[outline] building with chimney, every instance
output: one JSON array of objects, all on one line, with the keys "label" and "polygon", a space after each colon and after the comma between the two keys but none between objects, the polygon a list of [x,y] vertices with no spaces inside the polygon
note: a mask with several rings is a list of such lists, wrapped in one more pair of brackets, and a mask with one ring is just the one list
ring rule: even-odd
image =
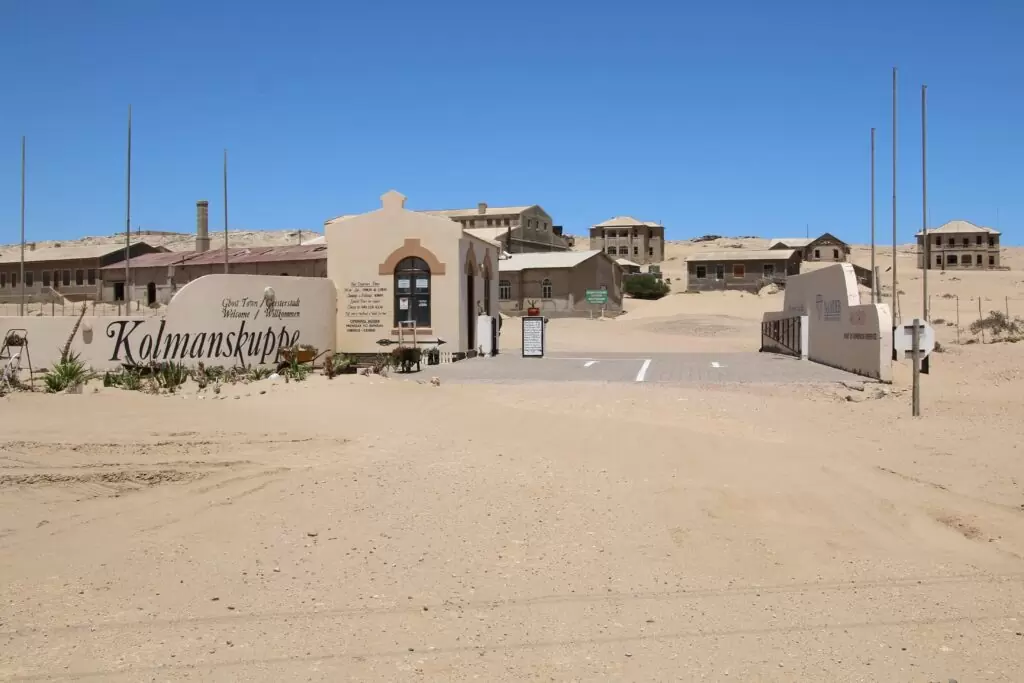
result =
[{"label": "building with chimney", "polygon": [[[327,277],[327,257],[325,244],[243,247],[211,250],[208,222],[208,201],[197,201],[197,211],[195,245],[193,250],[146,254],[130,259],[129,278],[131,299],[150,306],[166,304],[183,285],[204,275],[229,273],[234,274]],[[121,261],[100,268],[102,282],[100,300],[107,302],[123,301],[125,290],[125,261]]]},{"label": "building with chimney", "polygon": [[614,259],[620,257],[628,259],[632,263],[641,265],[661,263],[664,259],[664,226],[658,223],[639,220],[630,216],[618,216],[590,227],[590,248],[603,251]]}]

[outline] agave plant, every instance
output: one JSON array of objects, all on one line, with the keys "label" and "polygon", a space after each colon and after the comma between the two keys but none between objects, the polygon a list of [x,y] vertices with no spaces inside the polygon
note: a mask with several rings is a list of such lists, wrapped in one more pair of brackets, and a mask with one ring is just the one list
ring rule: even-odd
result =
[{"label": "agave plant", "polygon": [[46,373],[44,377],[45,390],[49,393],[56,393],[69,390],[84,385],[93,375],[86,364],[77,353],[68,353],[65,359],[56,362]]},{"label": "agave plant", "polygon": [[159,386],[172,392],[189,378],[190,372],[182,363],[171,361],[158,366],[153,373]]}]

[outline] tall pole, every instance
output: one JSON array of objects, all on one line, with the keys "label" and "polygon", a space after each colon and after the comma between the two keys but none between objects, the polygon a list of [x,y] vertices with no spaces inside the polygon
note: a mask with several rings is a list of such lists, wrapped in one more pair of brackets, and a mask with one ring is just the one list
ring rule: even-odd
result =
[{"label": "tall pole", "polygon": [[892,316],[893,324],[896,325],[896,319],[898,302],[897,275],[897,258],[896,254],[897,238],[897,202],[896,197],[897,177],[897,70],[894,66],[892,74],[892,165],[893,169],[892,176],[892,239],[893,243],[892,266]]},{"label": "tall pole", "polygon": [[125,243],[125,284],[124,291],[126,312],[130,310],[131,292],[130,265],[130,250],[131,196],[131,160],[132,138],[132,108],[129,104],[128,113],[127,170],[127,184]]},{"label": "tall pole", "polygon": [[928,271],[931,265],[927,215],[927,158],[926,154],[927,146],[926,111],[926,99],[927,85],[922,85],[921,93],[922,139],[922,235],[924,248],[922,277],[923,297],[923,318],[926,323],[929,319],[928,284]]},{"label": "tall pole", "polygon": [[225,275],[229,273],[228,229],[228,159],[227,150],[224,148],[223,169],[223,193],[224,215],[224,269]]},{"label": "tall pole", "polygon": [[915,318],[913,321],[912,340],[912,416],[916,417],[920,416],[920,372],[921,368],[920,355],[920,332],[922,328],[921,321]]},{"label": "tall pole", "polygon": [[879,284],[877,280],[876,259],[875,230],[875,219],[876,215],[875,206],[875,145],[876,129],[872,127],[870,137],[870,182],[871,186],[870,190],[871,204],[871,271],[873,279],[872,288],[872,303],[880,303],[879,290]]},{"label": "tall pole", "polygon": [[25,198],[26,176],[26,137],[22,135],[21,178],[21,208],[20,231],[20,273],[19,277],[20,289],[20,297],[19,316],[25,316],[25,267],[24,263],[25,255]]}]

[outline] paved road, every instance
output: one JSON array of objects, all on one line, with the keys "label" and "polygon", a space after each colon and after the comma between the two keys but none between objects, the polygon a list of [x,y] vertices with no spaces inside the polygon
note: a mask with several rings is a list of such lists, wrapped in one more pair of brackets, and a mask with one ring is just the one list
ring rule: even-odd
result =
[{"label": "paved road", "polygon": [[567,381],[637,382],[691,385],[749,383],[773,384],[792,383],[830,383],[846,380],[860,381],[864,378],[812,362],[766,353],[726,353],[622,354],[600,353],[596,354],[552,354],[542,358],[523,358],[519,355],[505,354],[494,357],[471,359],[448,365],[435,366],[427,369],[430,373],[450,382],[464,383],[487,382]]}]

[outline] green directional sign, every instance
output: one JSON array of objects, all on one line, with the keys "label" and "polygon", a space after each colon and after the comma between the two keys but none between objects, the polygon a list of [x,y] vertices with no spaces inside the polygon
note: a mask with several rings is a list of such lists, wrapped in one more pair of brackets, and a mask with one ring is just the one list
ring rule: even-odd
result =
[{"label": "green directional sign", "polygon": [[585,298],[588,303],[602,305],[606,304],[608,300],[608,292],[604,289],[588,289],[585,293]]}]

